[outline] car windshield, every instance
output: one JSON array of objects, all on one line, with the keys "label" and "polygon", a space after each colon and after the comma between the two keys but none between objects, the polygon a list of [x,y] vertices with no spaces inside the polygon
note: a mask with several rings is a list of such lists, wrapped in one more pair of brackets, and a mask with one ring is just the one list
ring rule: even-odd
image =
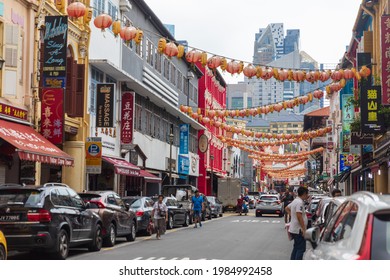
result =
[{"label": "car windshield", "polygon": [[215,197],[209,196],[207,196],[207,200],[212,203],[215,203]]},{"label": "car windshield", "polygon": [[276,201],[279,199],[275,196],[262,196],[261,195],[260,200],[267,201]]},{"label": "car windshield", "polygon": [[4,189],[0,191],[0,206],[10,206],[17,205],[27,207],[43,207],[43,194],[40,190],[32,189]]},{"label": "car windshield", "polygon": [[91,202],[95,201],[95,202],[100,200],[101,196],[97,194],[87,193],[79,193],[79,195],[83,200],[84,202],[93,201]]},{"label": "car windshield", "polygon": [[130,208],[140,208],[141,206],[141,200],[139,199],[131,199],[127,200],[123,200],[130,205]]},{"label": "car windshield", "polygon": [[371,253],[371,259],[376,260],[390,260],[390,212],[381,213],[377,213],[374,215],[373,228],[372,244]]}]

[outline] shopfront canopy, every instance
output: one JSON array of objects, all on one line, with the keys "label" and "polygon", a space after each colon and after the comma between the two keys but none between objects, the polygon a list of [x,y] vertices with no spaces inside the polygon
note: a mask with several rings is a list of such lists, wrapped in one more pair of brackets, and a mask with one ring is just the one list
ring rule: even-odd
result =
[{"label": "shopfront canopy", "polygon": [[123,159],[119,159],[111,157],[103,156],[102,159],[107,162],[113,165],[115,169],[115,173],[120,175],[131,176],[140,176],[140,168],[130,163]]},{"label": "shopfront canopy", "polygon": [[140,170],[140,177],[143,177],[146,182],[153,183],[159,183],[163,180],[162,179],[150,173],[145,170]]},{"label": "shopfront canopy", "polygon": [[32,161],[56,165],[67,166],[73,166],[74,162],[74,158],[64,152],[49,141],[31,127],[3,120],[0,120],[0,138],[7,142],[14,147],[18,155],[21,160]]}]

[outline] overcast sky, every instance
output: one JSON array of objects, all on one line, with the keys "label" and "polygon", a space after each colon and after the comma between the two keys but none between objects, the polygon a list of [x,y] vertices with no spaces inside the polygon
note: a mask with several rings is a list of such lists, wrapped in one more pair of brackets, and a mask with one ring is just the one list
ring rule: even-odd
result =
[{"label": "overcast sky", "polygon": [[[271,23],[283,23],[285,34],[287,29],[300,29],[301,49],[320,63],[337,63],[344,53],[352,37],[352,31],[361,0],[238,0],[145,0],[150,7],[163,23],[175,25],[175,39],[180,40],[187,40],[190,46],[226,57],[248,62],[252,61],[255,34],[260,28],[264,28]],[[225,74],[226,82],[233,82],[237,80],[243,80],[243,76],[232,79]]]}]

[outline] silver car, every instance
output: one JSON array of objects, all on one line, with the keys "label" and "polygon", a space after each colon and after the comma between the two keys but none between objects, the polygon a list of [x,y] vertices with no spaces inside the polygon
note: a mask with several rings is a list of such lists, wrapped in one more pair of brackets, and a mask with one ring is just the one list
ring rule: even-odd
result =
[{"label": "silver car", "polygon": [[313,248],[307,249],[304,255],[304,259],[316,259],[329,260],[333,259],[366,260],[390,260],[390,195],[379,195],[368,192],[358,192],[346,198],[344,202],[338,207],[336,212],[321,232],[318,227],[314,227],[307,230],[304,237],[311,242]]},{"label": "silver car", "polygon": [[223,206],[221,201],[219,201],[217,197],[213,196],[207,196],[207,200],[208,200],[210,205],[212,216],[217,217],[222,217],[223,215]]},{"label": "silver car", "polygon": [[255,213],[256,213],[256,217],[260,217],[264,214],[278,214],[281,218],[284,214],[283,204],[280,199],[279,195],[275,194],[265,194],[260,196],[258,203],[257,202]]}]

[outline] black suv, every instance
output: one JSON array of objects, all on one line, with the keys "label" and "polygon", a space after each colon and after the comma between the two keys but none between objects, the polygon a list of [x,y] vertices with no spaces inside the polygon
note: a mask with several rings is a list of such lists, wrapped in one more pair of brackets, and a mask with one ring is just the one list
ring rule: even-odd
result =
[{"label": "black suv", "polygon": [[116,237],[125,236],[127,241],[133,241],[136,239],[137,225],[137,218],[135,213],[129,210],[129,204],[126,204],[118,194],[112,191],[88,191],[83,193],[79,193],[80,196],[87,204],[89,201],[91,210],[98,214],[102,221],[103,225],[103,237],[104,245],[108,247],[114,246],[116,242]]},{"label": "black suv", "polygon": [[99,251],[102,246],[102,223],[98,215],[88,209],[89,205],[84,203],[78,194],[72,189],[65,184],[53,183],[49,183],[39,186],[4,185],[0,186],[0,229],[6,237],[9,250],[25,251],[42,250],[53,253],[56,258],[61,259],[66,259],[68,255],[70,247],[74,247],[81,246],[86,247],[91,251]]}]

